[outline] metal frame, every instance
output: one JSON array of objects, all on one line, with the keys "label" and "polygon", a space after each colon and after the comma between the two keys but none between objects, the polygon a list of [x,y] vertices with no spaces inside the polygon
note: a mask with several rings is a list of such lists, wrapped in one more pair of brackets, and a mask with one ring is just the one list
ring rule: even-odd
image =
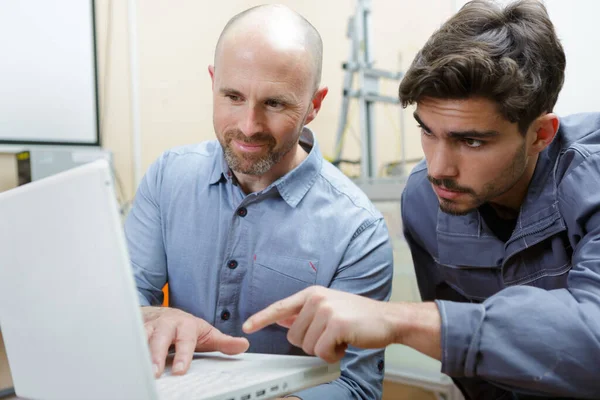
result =
[{"label": "metal frame", "polygon": [[[341,66],[345,70],[343,96],[336,138],[335,161],[340,161],[347,124],[349,103],[351,98],[356,98],[359,103],[359,111],[361,146],[361,179],[372,179],[377,177],[376,144],[374,132],[375,103],[400,104],[399,98],[379,95],[379,79],[400,80],[404,74],[400,72],[391,72],[379,69],[373,68],[372,46],[370,34],[371,28],[371,0],[357,0],[356,14],[348,19],[347,37],[351,40],[349,61]],[[406,166],[403,113],[401,109],[399,113],[401,135],[402,157],[401,161],[403,174]],[[358,90],[353,89],[354,75],[358,75]]]}]

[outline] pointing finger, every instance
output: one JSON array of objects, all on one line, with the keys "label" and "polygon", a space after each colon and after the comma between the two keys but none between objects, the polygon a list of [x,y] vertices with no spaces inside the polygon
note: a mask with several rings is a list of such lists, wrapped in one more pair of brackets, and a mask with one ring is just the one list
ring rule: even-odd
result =
[{"label": "pointing finger", "polygon": [[271,324],[294,317],[299,313],[304,305],[306,300],[309,295],[311,288],[308,288],[297,293],[287,298],[281,300],[260,311],[249,318],[244,324],[242,328],[245,333],[253,333]]}]

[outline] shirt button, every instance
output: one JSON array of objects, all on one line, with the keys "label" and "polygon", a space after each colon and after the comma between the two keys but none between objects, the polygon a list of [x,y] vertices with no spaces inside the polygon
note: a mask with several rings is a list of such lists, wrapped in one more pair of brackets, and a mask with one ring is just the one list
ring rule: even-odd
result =
[{"label": "shirt button", "polygon": [[241,217],[245,217],[247,214],[247,209],[244,207],[242,207],[237,210],[237,215]]},{"label": "shirt button", "polygon": [[229,320],[231,316],[230,312],[227,310],[223,310],[221,314],[221,319],[225,321]]},{"label": "shirt button", "polygon": [[229,269],[234,269],[238,266],[238,262],[235,260],[230,260],[227,265]]},{"label": "shirt button", "polygon": [[377,365],[378,371],[381,372],[384,370],[384,365],[385,367],[384,360],[379,360],[378,364]]}]

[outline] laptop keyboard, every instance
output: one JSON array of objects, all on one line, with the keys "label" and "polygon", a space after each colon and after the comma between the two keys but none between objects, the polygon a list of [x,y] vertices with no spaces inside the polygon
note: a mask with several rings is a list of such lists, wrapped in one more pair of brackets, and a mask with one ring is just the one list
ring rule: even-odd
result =
[{"label": "laptop keyboard", "polygon": [[[232,382],[238,382],[242,381],[252,383],[264,378],[264,372],[246,370],[222,371],[204,371],[191,371],[182,376],[163,375],[160,379],[156,380],[157,391],[161,400],[185,400],[202,399],[210,393],[220,392],[223,388],[231,387]],[[225,394],[224,400],[237,400],[242,399],[244,395],[227,397]],[[255,393],[251,393],[251,397],[247,397],[247,399],[257,399],[262,397],[257,397]],[[266,391],[264,397],[266,400]]]}]

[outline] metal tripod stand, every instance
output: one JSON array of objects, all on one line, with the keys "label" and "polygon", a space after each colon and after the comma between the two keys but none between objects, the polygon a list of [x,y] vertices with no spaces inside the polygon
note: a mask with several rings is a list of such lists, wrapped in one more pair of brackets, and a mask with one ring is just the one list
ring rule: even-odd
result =
[{"label": "metal tripod stand", "polygon": [[[334,163],[341,161],[344,138],[348,122],[348,110],[351,97],[357,99],[359,104],[360,136],[361,142],[360,181],[371,181],[377,177],[377,167],[374,125],[375,103],[399,104],[399,98],[379,95],[379,80],[383,78],[398,81],[402,78],[403,74],[399,72],[391,72],[379,69],[373,68],[372,46],[370,37],[371,23],[371,0],[357,0],[356,14],[349,18],[347,35],[351,43],[349,60],[341,66],[345,71],[342,103],[337,132],[335,146]],[[399,113],[401,132],[402,159],[400,162],[402,171],[405,171],[405,151],[402,109]],[[358,77],[357,89],[354,89],[354,75]]]}]

